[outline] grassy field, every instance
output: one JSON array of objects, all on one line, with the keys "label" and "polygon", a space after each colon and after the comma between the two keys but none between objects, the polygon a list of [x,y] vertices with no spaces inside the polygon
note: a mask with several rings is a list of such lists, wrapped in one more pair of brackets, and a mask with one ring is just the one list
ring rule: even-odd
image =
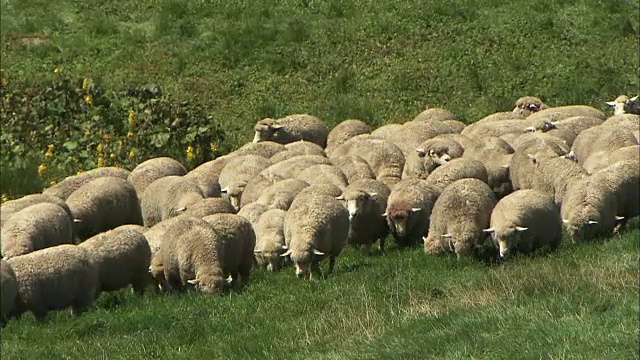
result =
[{"label": "grassy field", "polygon": [[[467,123],[493,112],[511,109],[517,97],[535,94],[551,105],[588,104],[610,113],[604,102],[622,94],[638,94],[638,4],[629,0],[515,1],[484,0],[474,1],[338,1],[287,0],[277,1],[121,1],[117,2],[17,0],[0,0],[2,89],[22,90],[63,75],[90,78],[110,89],[120,90],[155,82],[176,100],[198,103],[213,114],[213,121],[226,130],[225,144],[232,149],[253,138],[252,125],[261,117],[303,112],[319,116],[331,126],[346,118],[359,118],[374,126],[408,120],[429,105],[448,108]],[[257,271],[244,292],[212,297],[194,293],[166,296],[149,293],[139,298],[127,291],[101,295],[95,307],[78,319],[65,312],[53,313],[40,324],[29,314],[2,329],[2,359],[130,359],[134,358],[449,359],[469,358],[484,359],[637,359],[639,354],[638,221],[627,231],[606,241],[574,245],[567,242],[555,254],[494,265],[451,257],[426,257],[421,250],[390,250],[384,255],[364,256],[350,249],[339,257],[335,274],[324,280],[298,281],[290,267],[275,275]],[[18,176],[2,177],[1,191],[16,197],[37,189],[31,184],[48,144],[42,143],[29,168]],[[0,171],[12,173],[11,163]]]}]

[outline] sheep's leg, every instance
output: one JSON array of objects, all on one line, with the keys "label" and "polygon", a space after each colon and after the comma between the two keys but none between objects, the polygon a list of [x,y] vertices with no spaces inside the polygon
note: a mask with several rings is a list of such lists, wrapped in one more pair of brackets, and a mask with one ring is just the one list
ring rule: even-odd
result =
[{"label": "sheep's leg", "polygon": [[330,255],[329,262],[329,267],[328,272],[329,274],[333,273],[335,264],[336,257],[334,255]]}]

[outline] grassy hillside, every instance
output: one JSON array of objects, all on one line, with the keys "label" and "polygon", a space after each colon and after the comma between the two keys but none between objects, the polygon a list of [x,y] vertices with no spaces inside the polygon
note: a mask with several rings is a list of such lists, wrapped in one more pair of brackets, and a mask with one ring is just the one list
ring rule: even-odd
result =
[{"label": "grassy hillside", "polygon": [[[408,120],[427,106],[446,107],[468,123],[492,112],[510,109],[521,95],[537,95],[550,105],[588,104],[610,113],[603,102],[618,95],[638,93],[638,4],[629,0],[517,1],[480,0],[476,1],[313,1],[309,0],[253,1],[83,1],[0,0],[2,91],[29,94],[62,78],[87,79],[114,93],[157,83],[173,105],[185,101],[211,115],[211,128],[225,130],[219,147],[232,149],[253,138],[252,126],[259,118],[301,112],[317,115],[331,125],[348,118],[359,118],[374,126]],[[350,249],[338,258],[335,274],[324,280],[296,281],[292,267],[274,275],[257,270],[245,292],[218,296],[191,293],[167,296],[148,294],[138,298],[126,290],[100,296],[94,309],[75,319],[66,311],[52,314],[41,324],[28,314],[2,329],[2,359],[262,358],[321,359],[529,358],[630,359],[638,358],[638,221],[629,230],[607,241],[576,245],[566,242],[557,253],[531,259],[516,259],[500,265],[425,256],[420,249],[402,251],[392,248],[385,255],[364,256]],[[95,138],[74,145],[44,132],[39,143],[16,144],[0,137],[2,193],[13,197],[35,191],[66,174],[38,175],[38,167],[47,161],[48,144],[55,144],[55,158],[68,164],[76,154],[91,164],[98,164]],[[105,126],[96,111],[78,112],[94,132]],[[25,164],[8,161],[7,153],[18,154]],[[142,157],[121,164],[130,168]],[[11,130],[2,117],[3,134]],[[127,102],[117,103],[126,111]]]}]

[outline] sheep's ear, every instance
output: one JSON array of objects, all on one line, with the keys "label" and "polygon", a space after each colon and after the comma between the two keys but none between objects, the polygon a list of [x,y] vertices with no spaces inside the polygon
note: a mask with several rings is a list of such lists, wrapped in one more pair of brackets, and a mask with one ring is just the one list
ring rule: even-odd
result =
[{"label": "sheep's ear", "polygon": [[186,283],[193,285],[197,285],[199,282],[199,280],[197,279],[191,279],[186,281],[188,282]]},{"label": "sheep's ear", "polygon": [[228,188],[224,187],[226,188],[222,188],[221,191],[220,189],[221,193],[227,193],[228,192]]},{"label": "sheep's ear", "polygon": [[528,109],[532,111],[537,109],[538,107],[538,106],[534,104],[530,104],[526,107],[528,107]]},{"label": "sheep's ear", "polygon": [[223,279],[224,284],[226,285],[230,285],[233,281],[233,279],[231,275],[230,274],[227,278]]},{"label": "sheep's ear", "polygon": [[598,224],[598,222],[596,221],[590,220],[586,223],[589,225]]},{"label": "sheep's ear", "polygon": [[429,151],[429,156],[432,157],[436,156],[436,154],[434,150],[432,149],[430,150]]},{"label": "sheep's ear", "polygon": [[281,253],[280,256],[285,257],[290,255],[291,254],[291,250],[289,249],[287,249],[286,252],[285,251],[282,255]]},{"label": "sheep's ear", "polygon": [[176,213],[181,213],[185,211],[186,211],[186,207],[182,207],[180,208],[175,210]]},{"label": "sheep's ear", "polygon": [[344,196],[342,195],[338,196],[334,199],[339,200],[344,200]]},{"label": "sheep's ear", "polygon": [[419,211],[423,209],[421,208],[413,208],[410,210],[414,213],[418,212]]},{"label": "sheep's ear", "polygon": [[613,101],[609,101],[605,102],[606,104],[613,107],[613,105],[614,107],[616,103]]},{"label": "sheep's ear", "polygon": [[631,102],[637,101],[639,97],[637,94],[636,96],[628,100]]},{"label": "sheep's ear", "polygon": [[516,227],[516,231],[521,232],[528,230],[528,227],[524,227],[516,226],[515,229]]},{"label": "sheep's ear", "polygon": [[313,247],[312,252],[313,254],[317,256],[324,256],[325,254],[325,253],[318,250],[314,248]]},{"label": "sheep's ear", "polygon": [[503,164],[505,165],[501,165],[501,168],[508,168],[511,166],[508,164]]},{"label": "sheep's ear", "polygon": [[375,192],[371,192],[373,193],[368,193],[366,194],[370,197],[376,196],[379,194]]},{"label": "sheep's ear", "polygon": [[526,128],[525,127],[524,132],[533,132],[537,129],[535,127],[531,126]]},{"label": "sheep's ear", "polygon": [[488,233],[493,233],[495,232],[495,228],[486,228],[488,229],[483,229],[483,232]]},{"label": "sheep's ear", "polygon": [[271,128],[274,130],[277,130],[282,128],[283,126],[284,125],[277,124],[273,124],[272,126],[271,124]]},{"label": "sheep's ear", "polygon": [[260,250],[254,250],[254,255],[258,255],[262,254],[262,251]]},{"label": "sheep's ear", "polygon": [[568,224],[569,222],[570,221],[566,219],[562,219],[562,221],[564,224]]},{"label": "sheep's ear", "polygon": [[527,155],[532,162],[533,164],[537,164],[538,162],[534,155],[530,154],[527,154]]},{"label": "sheep's ear", "polygon": [[625,217],[623,216],[615,216],[615,220],[617,221],[621,221],[625,219]]},{"label": "sheep's ear", "polygon": [[448,233],[446,234],[442,234],[441,237],[444,238],[452,238],[453,236],[452,234]]},{"label": "sheep's ear", "polygon": [[381,216],[386,217],[388,216],[387,212],[383,212],[385,213],[381,214]]},{"label": "sheep's ear", "polygon": [[418,153],[419,157],[422,157],[426,156],[426,152],[425,150],[421,148],[417,148],[416,151]]},{"label": "sheep's ear", "polygon": [[73,219],[73,223],[81,223],[82,221],[81,219],[75,218]]}]

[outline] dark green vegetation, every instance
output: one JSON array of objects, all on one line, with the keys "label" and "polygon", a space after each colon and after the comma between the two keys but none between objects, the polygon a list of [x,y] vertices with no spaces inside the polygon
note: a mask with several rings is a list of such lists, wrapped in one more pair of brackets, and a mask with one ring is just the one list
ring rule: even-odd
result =
[{"label": "dark green vegetation", "polygon": [[[1,0],[1,9],[3,111],[7,93],[28,94],[68,78],[79,89],[86,77],[120,105],[104,113],[114,128],[127,124],[127,99],[117,95],[148,84],[157,84],[166,96],[165,108],[176,109],[185,101],[198,110],[197,122],[208,116],[220,149],[234,149],[253,137],[252,125],[260,118],[302,112],[319,116],[331,126],[346,118],[359,118],[374,126],[408,120],[427,106],[446,107],[468,123],[492,112],[511,109],[517,97],[535,94],[551,105],[588,104],[609,112],[604,103],[620,94],[638,94],[638,4],[628,0],[520,1],[308,1],[81,1]],[[421,251],[389,251],[388,255],[364,257],[351,250],[339,258],[335,274],[324,280],[305,283],[294,278],[291,267],[276,275],[257,271],[245,293],[213,297],[192,293],[176,296],[146,295],[139,299],[127,291],[101,296],[95,308],[76,320],[66,312],[53,313],[45,323],[38,323],[29,315],[9,323],[2,333],[2,358],[15,358],[278,358],[581,358],[632,359],[638,357],[638,225],[607,242],[563,246],[558,253],[533,259],[518,259],[492,268],[474,261],[457,261],[452,257],[425,257]],[[69,140],[79,143],[88,154],[76,163],[84,170],[98,165],[98,145],[115,147],[124,127],[107,139],[97,137],[65,139],[43,136],[19,150],[6,137],[0,138],[2,192],[12,197],[39,190],[50,181],[68,175],[70,159]],[[163,149],[187,164],[187,145],[204,154],[206,144],[181,140]],[[74,113],[73,121],[97,129],[104,123],[93,124],[97,103],[89,111]],[[3,112],[2,134],[17,132],[11,126]],[[133,158],[119,163],[129,169],[144,158]],[[38,180],[38,165],[47,164],[50,172]],[[4,160],[17,151],[25,165]],[[83,106],[84,92],[69,100]],[[44,156],[51,143],[55,149],[51,157]],[[153,145],[138,149],[153,155]]]}]

